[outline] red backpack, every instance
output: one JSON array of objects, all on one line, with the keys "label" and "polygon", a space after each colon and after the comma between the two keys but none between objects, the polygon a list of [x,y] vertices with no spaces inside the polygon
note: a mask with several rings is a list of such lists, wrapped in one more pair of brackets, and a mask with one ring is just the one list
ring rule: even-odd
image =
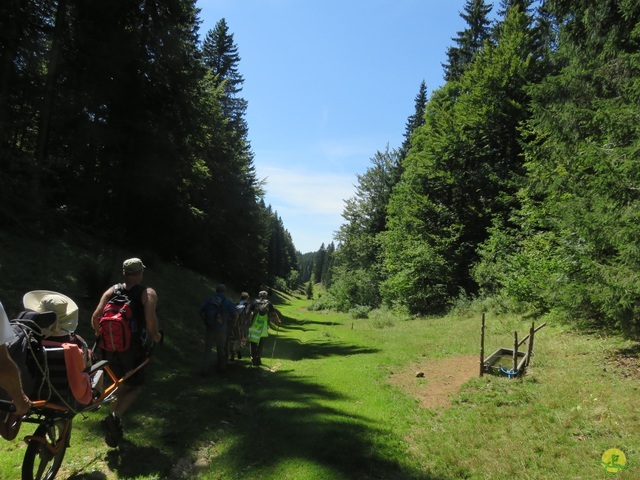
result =
[{"label": "red backpack", "polygon": [[114,286],[114,294],[104,307],[99,323],[100,338],[99,343],[101,348],[107,351],[114,352],[123,352],[129,349],[131,345],[132,331],[138,331],[135,327],[135,320],[133,317],[132,300],[129,296],[133,294],[133,289],[127,294],[124,293],[122,284],[118,284]]}]

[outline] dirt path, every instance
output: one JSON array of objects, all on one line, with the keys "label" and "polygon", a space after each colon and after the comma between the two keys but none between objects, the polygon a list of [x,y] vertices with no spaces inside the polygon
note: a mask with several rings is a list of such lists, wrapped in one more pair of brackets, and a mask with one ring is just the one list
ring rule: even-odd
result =
[{"label": "dirt path", "polygon": [[409,365],[404,371],[391,373],[390,381],[398,387],[420,401],[421,406],[431,409],[441,407],[445,408],[451,406],[452,399],[457,393],[462,385],[472,378],[479,376],[479,357],[475,355],[465,355],[455,357],[436,359],[427,359],[419,363]]}]

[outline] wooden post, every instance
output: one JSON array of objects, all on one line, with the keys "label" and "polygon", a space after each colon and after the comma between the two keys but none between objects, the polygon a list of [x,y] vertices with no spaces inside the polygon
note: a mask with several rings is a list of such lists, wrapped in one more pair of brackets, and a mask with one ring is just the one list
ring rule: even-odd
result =
[{"label": "wooden post", "polygon": [[517,363],[518,357],[518,338],[517,331],[514,331],[514,338],[513,359],[513,372],[517,374],[517,369],[518,361]]},{"label": "wooden post", "polygon": [[531,356],[533,351],[533,347],[535,330],[535,322],[532,322],[532,324],[529,335],[529,340],[527,354],[526,366],[528,367],[530,362]]},{"label": "wooden post", "polygon": [[539,326],[535,328],[534,332],[536,332],[543,328],[545,325],[546,327],[546,322],[544,323]]},{"label": "wooden post", "polygon": [[485,313],[482,313],[481,339],[480,360],[480,375],[482,378],[484,371],[484,347],[485,325]]}]

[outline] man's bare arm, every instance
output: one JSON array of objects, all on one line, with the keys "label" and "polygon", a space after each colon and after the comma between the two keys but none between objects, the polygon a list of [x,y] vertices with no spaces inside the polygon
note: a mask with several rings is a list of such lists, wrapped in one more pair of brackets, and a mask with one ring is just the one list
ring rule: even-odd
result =
[{"label": "man's bare arm", "polygon": [[16,415],[24,415],[30,408],[31,404],[28,398],[23,392],[20,377],[20,372],[16,364],[10,356],[6,345],[0,345],[0,386],[6,390],[16,407]]}]

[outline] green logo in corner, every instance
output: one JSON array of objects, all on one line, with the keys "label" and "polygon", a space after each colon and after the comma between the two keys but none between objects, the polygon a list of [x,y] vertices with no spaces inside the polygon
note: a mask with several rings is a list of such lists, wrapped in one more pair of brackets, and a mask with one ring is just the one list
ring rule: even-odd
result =
[{"label": "green logo in corner", "polygon": [[604,452],[602,456],[601,463],[604,468],[607,475],[612,476],[616,475],[620,472],[628,468],[634,463],[628,463],[625,455],[620,449],[613,448]]}]

